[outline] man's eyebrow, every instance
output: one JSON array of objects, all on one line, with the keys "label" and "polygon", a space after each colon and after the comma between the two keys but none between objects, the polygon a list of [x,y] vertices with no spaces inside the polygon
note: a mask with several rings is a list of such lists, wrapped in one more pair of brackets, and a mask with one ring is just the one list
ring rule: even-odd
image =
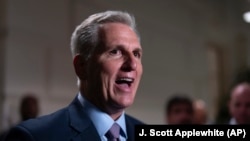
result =
[{"label": "man's eyebrow", "polygon": [[[123,45],[117,45],[113,48],[116,49],[122,49],[127,48]],[[136,47],[134,50],[134,51],[143,52],[141,47]]]},{"label": "man's eyebrow", "polygon": [[142,48],[138,47],[133,51],[136,51],[142,53],[143,52]]}]

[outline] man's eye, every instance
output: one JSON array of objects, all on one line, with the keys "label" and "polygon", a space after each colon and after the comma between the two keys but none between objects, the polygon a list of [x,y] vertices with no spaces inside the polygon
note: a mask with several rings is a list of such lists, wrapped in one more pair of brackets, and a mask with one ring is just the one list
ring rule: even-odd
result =
[{"label": "man's eye", "polygon": [[139,52],[134,52],[134,56],[138,58],[141,58],[141,53]]},{"label": "man's eye", "polygon": [[113,50],[109,52],[111,53],[109,54],[114,55],[121,54],[121,51],[119,50]]}]

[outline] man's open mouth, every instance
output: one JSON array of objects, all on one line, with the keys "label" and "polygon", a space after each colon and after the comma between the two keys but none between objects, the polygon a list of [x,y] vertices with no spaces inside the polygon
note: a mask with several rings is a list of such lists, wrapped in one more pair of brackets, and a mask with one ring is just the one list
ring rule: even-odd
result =
[{"label": "man's open mouth", "polygon": [[116,80],[115,82],[117,82],[115,83],[120,85],[121,84],[125,84],[129,86],[132,86],[130,85],[134,82],[134,78],[125,77],[122,77],[117,79]]}]

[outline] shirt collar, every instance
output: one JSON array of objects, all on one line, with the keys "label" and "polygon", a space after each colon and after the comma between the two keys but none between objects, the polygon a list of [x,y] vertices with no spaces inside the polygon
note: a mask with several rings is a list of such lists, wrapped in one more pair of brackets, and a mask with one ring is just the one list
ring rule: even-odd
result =
[{"label": "shirt collar", "polygon": [[236,118],[231,118],[229,122],[230,125],[236,125],[237,123],[238,122],[234,119]]},{"label": "shirt collar", "polygon": [[98,132],[98,133],[101,137],[105,135],[106,132],[110,129],[114,122],[118,123],[121,128],[122,131],[121,134],[124,138],[127,138],[126,125],[125,121],[125,117],[124,110],[121,116],[115,121],[106,113],[97,108],[97,107],[85,99],[79,92],[78,97],[78,99],[83,107],[84,110],[83,111],[88,115],[95,126]]}]

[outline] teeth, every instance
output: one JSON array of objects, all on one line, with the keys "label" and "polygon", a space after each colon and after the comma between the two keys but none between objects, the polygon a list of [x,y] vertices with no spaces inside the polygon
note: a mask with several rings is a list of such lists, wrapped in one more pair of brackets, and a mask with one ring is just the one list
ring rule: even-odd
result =
[{"label": "teeth", "polygon": [[133,83],[134,79],[133,78],[123,77],[122,78],[118,78],[116,81],[116,83],[120,84],[125,83],[129,84]]},{"label": "teeth", "polygon": [[132,82],[134,80],[131,78],[120,78],[119,81],[125,81]]}]

